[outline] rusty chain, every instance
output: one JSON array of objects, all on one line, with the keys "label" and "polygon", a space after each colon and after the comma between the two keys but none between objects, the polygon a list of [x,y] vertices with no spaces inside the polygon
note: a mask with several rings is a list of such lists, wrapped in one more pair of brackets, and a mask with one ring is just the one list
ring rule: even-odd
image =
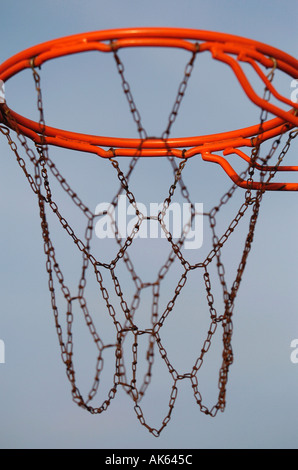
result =
[{"label": "rusty chain", "polygon": [[[128,171],[125,176],[114,156],[110,161],[117,174],[121,187],[110,205],[116,208],[119,194],[123,192],[134,209],[138,220],[131,233],[122,244],[117,225],[114,223],[114,231],[119,250],[110,263],[103,263],[91,253],[91,245],[95,215],[72,189],[49,156],[45,135],[45,121],[40,78],[32,60],[31,65],[37,96],[41,142],[36,147],[37,155],[29,146],[26,138],[20,131],[16,122],[14,128],[18,139],[34,169],[33,175],[28,169],[25,159],[21,157],[17,144],[13,141],[9,128],[0,124],[0,131],[5,136],[16,159],[38,201],[52,310],[63,362],[65,366],[74,402],[95,415],[107,410],[121,385],[133,401],[135,413],[141,424],[157,437],[169,422],[178,396],[178,381],[186,379],[190,380],[196,402],[202,412],[214,417],[219,410],[224,411],[226,402],[226,389],[229,368],[233,361],[233,353],[231,343],[233,328],[232,319],[234,304],[253,240],[261,202],[267,184],[274,176],[298,131],[293,130],[279,155],[277,163],[268,176],[265,167],[279,146],[281,139],[276,139],[266,157],[262,161],[261,180],[265,186],[253,195],[249,184],[253,182],[255,164],[259,156],[260,146],[257,142],[252,151],[251,162],[244,175],[248,175],[248,185],[243,203],[221,237],[217,236],[216,217],[222,207],[230,201],[236,189],[235,184],[222,196],[218,204],[205,215],[208,219],[212,237],[212,249],[203,261],[192,264],[184,257],[182,250],[185,238],[195,216],[194,207],[192,203],[189,223],[184,228],[180,239],[175,243],[165,223],[165,216],[178,185],[183,198],[191,204],[190,194],[182,179],[182,173],[187,163],[185,158],[177,165],[169,149],[168,159],[172,167],[174,180],[163,203],[162,209],[154,220],[158,221],[169,243],[170,251],[166,261],[161,267],[155,281],[144,283],[137,273],[129,256],[129,249],[145,218],[139,209],[134,195],[130,188],[129,180],[138,160],[138,148],[129,165]],[[208,331],[200,352],[191,369],[180,375],[170,360],[159,333],[173,310],[191,272],[201,268],[210,318]],[[76,300],[79,304],[93,341],[97,349],[97,358],[95,374],[87,399],[83,397],[77,385],[73,356],[73,304]],[[167,368],[172,380],[168,410],[159,428],[152,427],[147,422],[140,404],[150,384],[153,371],[156,348]],[[46,213],[48,207],[81,253],[83,260],[77,292],[73,295],[65,282],[51,238]],[[218,383],[219,392],[217,402],[210,408],[205,405],[199,389],[198,375],[215,334],[220,325],[222,329],[223,351]],[[93,269],[109,316],[115,327],[115,344],[105,344],[100,337],[88,309],[85,291],[89,266]],[[221,258],[221,250],[250,207],[251,213],[248,232],[235,279],[229,291],[226,281],[224,265]],[[49,172],[56,179],[64,191],[86,218],[85,238],[79,238],[60,210],[51,191]],[[102,404],[95,407],[90,404],[99,390],[100,376],[104,366],[104,350],[112,347],[115,352],[115,371],[111,388]],[[112,50],[125,95],[142,142],[148,138],[144,128],[129,85],[124,75],[125,68],[112,42]],[[160,315],[159,310],[160,286],[176,258],[184,269],[172,297]],[[166,142],[178,113],[193,69],[199,44],[186,66],[166,128],[161,137]],[[136,313],[140,304],[141,294],[144,288],[152,288],[151,326],[141,330],[136,323]],[[135,292],[130,305],[126,302],[115,268],[122,259],[134,283]],[[211,262],[216,262],[217,271],[223,294],[223,313],[219,315],[215,306],[209,270]],[[148,336],[147,369],[141,384],[137,384],[137,369],[139,361],[139,336]],[[121,324],[103,280],[102,269],[109,271],[124,319]],[[66,337],[64,337],[60,313],[56,298],[57,282],[67,304],[66,319]],[[129,381],[124,352],[124,343],[129,333],[133,335],[131,370],[131,378]],[[260,130],[267,117],[263,110],[260,117]],[[9,110],[5,104],[0,106],[3,114],[9,115]],[[274,67],[267,78],[271,81],[274,75]],[[270,93],[265,89],[265,99],[270,100]],[[281,136],[288,130],[284,127]]]}]

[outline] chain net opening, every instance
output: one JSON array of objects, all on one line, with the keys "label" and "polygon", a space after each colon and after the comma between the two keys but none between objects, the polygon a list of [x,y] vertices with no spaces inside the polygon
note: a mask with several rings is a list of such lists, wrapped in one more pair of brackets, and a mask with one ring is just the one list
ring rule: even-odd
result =
[{"label": "chain net opening", "polygon": [[[111,202],[108,210],[97,214],[89,208],[72,188],[51,158],[44,132],[46,126],[43,106],[40,75],[32,61],[32,72],[37,95],[41,143],[31,147],[15,121],[14,129],[18,142],[14,140],[10,129],[2,123],[0,130],[5,137],[38,202],[52,310],[63,361],[70,384],[73,402],[93,414],[100,414],[110,406],[121,387],[132,400],[137,419],[157,438],[170,420],[178,395],[179,384],[182,380],[189,381],[196,402],[201,412],[214,417],[226,408],[226,395],[229,371],[233,361],[232,337],[233,333],[233,312],[236,299],[253,241],[261,204],[266,184],[272,180],[298,132],[294,129],[290,131],[286,125],[281,129],[281,135],[274,140],[267,154],[261,157],[261,145],[256,138],[247,169],[240,176],[248,182],[243,194],[243,201],[231,221],[227,223],[224,232],[219,232],[217,222],[219,215],[232,199],[237,188],[234,183],[211,210],[201,213],[211,232],[211,248],[206,257],[199,262],[191,262],[183,248],[198,212],[183,179],[183,174],[190,161],[186,158],[176,159],[169,147],[167,159],[171,167],[172,181],[161,208],[156,215],[143,214],[130,187],[130,180],[139,160],[142,146],[148,137],[125,75],[125,69],[118,52],[114,49],[113,54],[124,92],[142,144],[131,159],[127,171],[123,171],[112,147],[109,161],[119,181],[119,190]],[[204,295],[200,302],[208,304],[208,326],[206,335],[191,366],[183,373],[177,368],[165,346],[162,333],[172,315],[185,315],[183,310],[175,311],[178,301],[194,271],[200,271]],[[156,278],[148,282],[136,271],[130,255],[130,248],[142,227],[149,220],[158,225],[169,248],[166,262],[160,267]],[[74,338],[73,331],[77,305],[79,307],[96,349],[96,368],[90,389],[85,395],[78,386],[74,358]],[[79,252],[82,259],[80,275],[75,291],[67,285],[50,232],[47,211],[54,216]],[[170,381],[169,399],[166,412],[159,426],[150,425],[142,407],[142,400],[150,387],[157,357],[162,360]],[[218,386],[217,399],[213,405],[207,407],[200,390],[200,372],[216,332],[221,336],[221,362],[218,374]],[[113,326],[114,341],[104,342],[88,305],[86,293],[87,285],[87,274],[90,270],[94,273],[98,290],[105,306],[106,314]],[[229,288],[222,254],[224,246],[245,216],[248,220],[248,230],[234,279]],[[92,243],[96,221],[103,216],[109,216],[117,245],[117,250],[113,260],[104,261],[92,251]],[[85,220],[84,236],[79,237],[67,218],[61,212],[50,183],[50,175],[82,214]],[[189,216],[177,241],[173,236],[167,222],[169,207],[178,191],[189,208]],[[166,127],[161,137],[166,145],[188,85],[199,49],[199,44],[188,62]],[[119,228],[114,218],[121,194],[125,196],[134,210],[136,221],[126,239],[121,238]],[[102,403],[94,405],[105,363],[104,356],[107,351],[112,352],[114,367],[112,383]],[[161,308],[161,287],[166,281],[173,263],[179,266],[179,280],[166,304]],[[151,312],[145,328],[140,326],[138,320],[138,311],[145,289],[151,299]],[[134,289],[134,296],[129,302],[116,272],[121,261]],[[220,312],[215,302],[210,274],[211,266],[216,269],[222,297]],[[140,360],[140,345],[142,338],[146,338],[145,368],[141,377],[138,368]],[[116,305],[104,281],[105,275],[109,274],[114,292],[118,301]],[[254,174],[257,166],[262,186],[257,190],[253,190]],[[57,299],[58,294],[63,298],[67,306],[65,314],[60,311]],[[260,118],[260,135],[268,114],[262,111]],[[1,104],[2,113],[12,119],[6,105]],[[270,100],[271,92],[266,87],[263,99]],[[276,160],[275,166],[267,167],[275,154]],[[274,68],[268,76],[271,84],[274,77]],[[170,332],[179,339],[179,331]],[[287,141],[281,146],[282,136]],[[28,170],[30,162],[34,171]]]}]

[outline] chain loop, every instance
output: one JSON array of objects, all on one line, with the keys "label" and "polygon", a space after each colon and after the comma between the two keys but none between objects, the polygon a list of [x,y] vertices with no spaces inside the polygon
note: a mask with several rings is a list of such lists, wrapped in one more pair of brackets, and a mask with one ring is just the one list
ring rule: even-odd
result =
[{"label": "chain loop", "polygon": [[[118,197],[122,192],[134,209],[137,220],[130,234],[122,244],[117,225],[113,224],[116,242],[119,246],[116,256],[108,263],[101,262],[91,252],[95,215],[70,186],[49,156],[45,132],[46,127],[41,89],[41,78],[32,59],[30,63],[37,96],[37,108],[39,112],[40,143],[32,151],[14,119],[9,115],[19,142],[24,150],[28,161],[21,157],[17,144],[12,139],[10,130],[4,125],[0,124],[0,132],[6,139],[38,202],[52,311],[63,362],[65,366],[74,402],[93,414],[100,414],[109,407],[121,386],[133,402],[134,410],[139,421],[153,436],[158,437],[170,420],[178,395],[178,381],[190,380],[195,399],[202,413],[215,417],[218,411],[223,411],[226,404],[226,391],[229,369],[233,361],[232,341],[234,304],[254,238],[255,229],[266,184],[271,181],[298,134],[298,129],[293,129],[278,156],[276,165],[268,173],[265,168],[279,148],[282,136],[289,130],[284,125],[279,138],[275,140],[265,158],[260,158],[260,144],[256,138],[248,168],[241,176],[248,175],[248,185],[243,202],[223,234],[218,235],[217,217],[222,208],[230,202],[237,188],[236,183],[220,198],[219,203],[204,215],[208,221],[211,234],[212,248],[206,258],[192,265],[186,258],[183,251],[184,242],[193,223],[196,213],[188,190],[181,177],[188,160],[183,159],[177,164],[169,148],[168,159],[173,169],[173,180],[158,216],[147,217],[142,213],[130,188],[130,178],[139,159],[138,148],[135,156],[131,159],[127,173],[123,173],[112,148],[110,162],[117,173],[120,189],[111,202],[111,207],[115,209],[118,203]],[[184,373],[178,373],[163,343],[161,332],[169,317],[177,307],[177,299],[185,288],[188,279],[196,269],[201,270],[207,308],[209,327],[198,356],[189,370]],[[145,283],[137,273],[129,255],[129,249],[145,219],[158,221],[171,250],[166,260],[159,269],[156,279]],[[74,364],[73,325],[75,318],[73,309],[76,301],[80,309],[90,336],[96,347],[96,363],[94,377],[86,399],[82,395],[77,384]],[[159,428],[151,427],[147,422],[140,404],[150,385],[156,356],[163,361],[169,374],[171,385],[168,408]],[[46,211],[51,211],[66,234],[70,237],[82,256],[82,264],[77,289],[74,293],[67,284],[58,261],[50,233]],[[199,388],[198,375],[215,336],[221,328],[223,348],[218,383],[218,395],[216,403],[209,407],[204,404]],[[98,332],[88,306],[86,295],[88,269],[92,269],[108,315],[115,329],[115,342],[105,344]],[[222,258],[222,250],[244,216],[251,211],[245,244],[232,286],[228,288],[225,268]],[[166,224],[165,217],[179,185],[182,197],[190,204],[190,220],[184,227],[180,238],[174,243],[173,236]],[[84,237],[79,238],[57,204],[51,184],[53,178],[83,215],[86,225]],[[124,66],[112,41],[112,50],[125,96],[142,142],[148,138],[125,75]],[[183,79],[178,88],[178,92],[162,138],[166,142],[176,119],[192,73],[199,48],[198,44],[185,68]],[[112,386],[99,406],[91,405],[97,394],[104,365],[104,353],[111,348],[115,351],[115,369]],[[160,304],[161,286],[175,260],[181,263],[182,272],[171,297],[162,310]],[[137,326],[137,313],[144,289],[152,289],[151,318],[146,328],[142,329]],[[119,261],[123,261],[135,290],[130,304],[123,291],[116,271]],[[210,273],[211,263],[215,263],[221,290],[223,306],[220,315],[216,309]],[[138,367],[140,360],[140,335],[148,339],[145,373],[141,382],[138,376]],[[253,196],[252,185],[257,160],[261,161],[261,182],[265,184]],[[117,309],[104,283],[103,269],[109,273],[118,304]],[[62,316],[56,298],[58,288],[67,305],[63,329]],[[128,370],[126,363],[127,359],[124,350],[125,343],[130,340],[132,359]],[[260,117],[260,135],[268,114],[262,110]],[[276,62],[267,77],[269,81],[273,81]],[[264,99],[270,101],[270,92],[265,88]],[[3,113],[9,114],[8,108],[2,105]],[[28,163],[33,167],[32,175],[28,169]]]}]

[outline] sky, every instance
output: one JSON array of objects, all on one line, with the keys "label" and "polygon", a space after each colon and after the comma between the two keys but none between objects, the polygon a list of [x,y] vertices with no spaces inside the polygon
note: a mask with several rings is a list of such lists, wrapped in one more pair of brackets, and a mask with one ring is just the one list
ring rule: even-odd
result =
[{"label": "sky", "polygon": [[[234,357],[227,386],[227,405],[225,411],[212,418],[201,413],[195,401],[189,381],[181,381],[171,420],[158,438],[151,435],[138,421],[130,397],[121,389],[105,413],[92,415],[77,406],[72,400],[70,387],[61,358],[52,314],[37,202],[4,138],[0,133],[1,167],[0,183],[1,239],[0,260],[0,353],[5,346],[5,363],[0,363],[0,449],[34,448],[135,449],[298,448],[297,421],[298,364],[293,361],[295,341],[298,337],[296,236],[298,227],[295,192],[269,192],[264,195],[252,247],[234,308],[232,341]],[[297,57],[297,25],[298,5],[296,0],[207,0],[124,0],[85,0],[1,1],[0,62],[29,47],[60,37],[91,31],[148,26],[187,28],[228,33],[263,42]],[[121,87],[121,80],[111,56],[96,52],[54,60],[43,65],[40,71],[44,101],[46,122],[53,126],[92,134],[136,137],[136,129]],[[220,132],[259,123],[260,110],[249,102],[227,67],[202,55],[198,57],[171,135],[182,136]],[[182,50],[132,49],[118,52],[125,66],[125,73],[148,135],[160,136],[165,128],[189,54]],[[205,295],[196,269],[181,293],[174,314],[167,319],[162,338],[177,369],[185,372],[202,346],[206,329]],[[98,204],[111,201],[118,189],[117,174],[108,162],[86,153],[50,148],[49,152],[62,174],[95,211]],[[197,154],[186,166],[183,175],[193,201],[210,210],[231,186],[229,178],[219,167],[206,163]],[[165,198],[173,181],[173,172],[166,159],[148,158],[138,164],[131,179],[131,187],[138,203],[149,210],[150,204],[160,204]],[[172,384],[169,374],[157,353],[151,384],[144,399],[144,412],[149,423],[158,427],[167,413]],[[139,239],[132,244],[130,252],[136,269],[143,279],[151,279],[161,266],[168,247],[166,240]],[[7,101],[14,110],[37,120],[36,97],[31,71],[27,70],[10,80],[5,87]],[[78,373],[83,389],[92,376],[96,362],[92,340],[82,321],[79,308],[75,307],[74,342]],[[49,215],[50,230],[57,242],[57,253],[71,286],[77,282],[81,258],[56,224],[55,218]],[[205,402],[212,406],[217,396],[218,369],[221,353],[219,337],[204,366],[198,380]],[[240,224],[223,254],[228,284],[234,279],[243,247],[249,216]],[[217,221],[219,233],[226,229],[243,201],[244,193],[240,188],[220,213]],[[83,219],[63,192],[54,184],[58,202],[78,231],[84,233]],[[167,305],[182,273],[179,262],[164,280],[159,306]],[[116,252],[114,241],[94,236],[94,249],[105,261]],[[113,359],[109,355],[106,359],[101,382],[103,397],[109,388],[113,371]],[[210,248],[210,234],[204,224],[204,238],[198,250],[185,250],[192,261]],[[147,324],[153,296],[145,290],[140,306],[140,320]],[[113,331],[109,316],[98,317],[100,330],[106,342],[111,341]],[[132,282],[122,265],[118,272],[127,299],[134,294]],[[96,313],[98,285],[91,277],[88,303]],[[291,77],[278,77],[283,91],[289,97],[292,91]],[[123,172],[128,166],[128,159],[118,159]],[[298,146],[295,142],[288,157],[293,160]],[[222,309],[222,299],[215,297],[218,310]],[[212,272],[215,287],[218,282],[216,272]],[[140,351],[146,347],[141,337]],[[177,195],[176,201],[181,204],[184,200]],[[140,359],[141,375],[145,364]],[[104,279],[112,291],[111,281]]]}]

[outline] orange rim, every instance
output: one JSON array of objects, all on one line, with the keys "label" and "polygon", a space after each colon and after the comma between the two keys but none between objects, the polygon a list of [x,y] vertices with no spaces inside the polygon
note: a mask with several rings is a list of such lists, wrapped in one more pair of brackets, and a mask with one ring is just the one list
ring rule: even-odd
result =
[{"label": "orange rim", "polygon": [[[229,148],[252,147],[257,135],[260,142],[279,135],[283,125],[288,124],[288,128],[298,127],[298,105],[279,95],[261,70],[258,63],[270,69],[273,65],[293,78],[298,78],[298,61],[286,53],[260,42],[228,34],[200,30],[169,28],[138,28],[134,29],[120,29],[94,32],[75,35],[53,40],[33,47],[17,54],[0,65],[0,79],[5,81],[25,69],[32,67],[32,60],[37,68],[45,62],[62,56],[94,50],[109,53],[122,48],[133,47],[175,47],[194,52],[199,41],[199,53],[209,51],[215,59],[226,63],[231,67],[246,94],[250,100],[277,117],[264,123],[261,136],[259,124],[241,129],[211,135],[175,138],[170,138],[166,140],[149,138],[144,140],[115,137],[98,136],[72,132],[47,126],[44,130],[47,144],[94,153],[102,157],[121,156],[132,156],[138,151],[139,156],[165,156],[169,154],[174,156],[187,158],[199,154],[223,150]],[[18,114],[3,104],[1,120],[14,129],[16,122],[20,131],[37,143],[41,142],[39,124]],[[248,62],[280,101],[288,106],[287,111],[264,100],[256,94],[241,67],[241,62]],[[113,152],[109,149],[101,148],[113,148]]]}]

